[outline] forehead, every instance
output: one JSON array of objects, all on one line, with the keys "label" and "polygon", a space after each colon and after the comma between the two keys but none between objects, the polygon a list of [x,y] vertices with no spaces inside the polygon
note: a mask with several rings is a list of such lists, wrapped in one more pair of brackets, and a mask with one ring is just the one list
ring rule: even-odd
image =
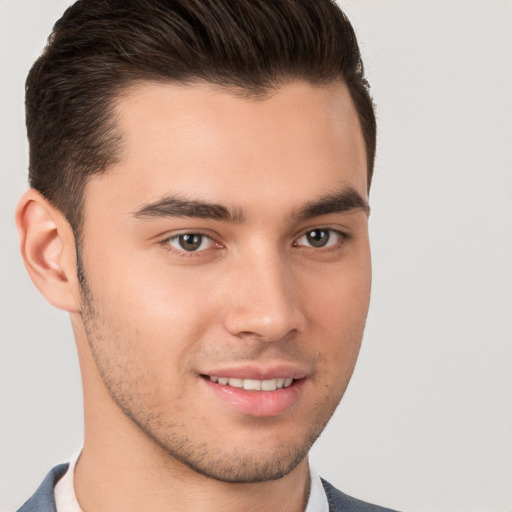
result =
[{"label": "forehead", "polygon": [[364,143],[356,111],[346,87],[341,82],[319,87],[301,81],[285,85],[258,99],[243,97],[225,89],[205,84],[189,86],[144,82],[131,87],[122,94],[116,105],[117,122],[121,133],[123,151],[117,164],[108,172],[89,184],[87,196],[108,198],[115,189],[115,196],[124,202],[119,206],[127,211],[166,194],[180,195],[219,202],[245,202],[247,207],[264,207],[264,199],[281,204],[287,200],[294,209],[315,195],[324,195],[347,184],[366,197],[366,159]]}]

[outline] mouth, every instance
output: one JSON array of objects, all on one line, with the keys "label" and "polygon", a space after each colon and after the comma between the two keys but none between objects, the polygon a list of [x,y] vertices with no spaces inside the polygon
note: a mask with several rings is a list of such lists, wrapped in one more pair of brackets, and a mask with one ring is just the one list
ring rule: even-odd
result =
[{"label": "mouth", "polygon": [[205,375],[204,377],[215,383],[217,383],[223,386],[227,386],[252,391],[273,391],[290,387],[293,383],[295,379],[291,377],[280,377],[262,380],[254,379],[247,379],[228,377],[209,375]]},{"label": "mouth", "polygon": [[307,378],[307,374],[296,369],[277,369],[265,371],[245,368],[233,370],[225,370],[228,375],[220,371],[216,374],[200,374],[201,380],[212,395],[221,399],[229,408],[245,415],[263,417],[269,417],[281,415],[286,411],[295,407],[303,395]]}]

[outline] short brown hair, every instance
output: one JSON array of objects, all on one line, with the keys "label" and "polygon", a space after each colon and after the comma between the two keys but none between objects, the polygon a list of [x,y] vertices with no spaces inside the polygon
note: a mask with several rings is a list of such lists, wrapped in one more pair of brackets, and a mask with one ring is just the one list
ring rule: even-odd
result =
[{"label": "short brown hair", "polygon": [[32,67],[26,81],[26,115],[30,152],[29,180],[31,185],[63,212],[76,234],[80,232],[84,188],[89,178],[108,169],[118,159],[121,142],[113,112],[114,102],[122,90],[136,81],[147,80],[187,84],[204,81],[231,88],[249,96],[264,97],[267,92],[291,80],[302,79],[318,85],[340,80],[347,85],[358,114],[366,147],[368,188],[372,178],[376,144],[376,126],[374,108],[354,31],[348,19],[332,0],[80,0],[70,7],[55,25],[42,54]]}]

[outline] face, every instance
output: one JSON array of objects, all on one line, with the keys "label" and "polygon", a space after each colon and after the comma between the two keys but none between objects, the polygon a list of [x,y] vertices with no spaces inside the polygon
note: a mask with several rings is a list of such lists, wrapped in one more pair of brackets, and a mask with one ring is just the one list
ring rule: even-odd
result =
[{"label": "face", "polygon": [[77,336],[92,353],[99,384],[85,382],[85,387],[99,385],[107,390],[112,402],[102,406],[122,409],[124,421],[137,424],[142,437],[164,450],[166,456],[202,474],[223,481],[253,482],[279,478],[293,469],[305,456],[334,411],[348,384],[358,353],[367,312],[370,287],[370,256],[367,230],[365,150],[357,116],[346,88],[340,84],[318,87],[299,82],[284,86],[262,100],[246,99],[209,86],[180,86],[145,83],[129,89],[116,106],[125,149],[119,161],[109,172],[90,181],[86,190],[81,266],[83,271],[82,314]]}]

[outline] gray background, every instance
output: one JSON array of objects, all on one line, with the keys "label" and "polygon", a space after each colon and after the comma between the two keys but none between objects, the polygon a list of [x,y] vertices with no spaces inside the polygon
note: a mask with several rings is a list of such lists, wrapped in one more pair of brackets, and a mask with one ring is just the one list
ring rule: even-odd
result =
[{"label": "gray background", "polygon": [[[511,41],[512,5],[511,1],[434,0],[349,0],[340,2],[356,27],[378,109],[379,145],[376,175],[371,196],[374,273],[373,296],[362,353],[347,395],[311,456],[321,474],[346,492],[371,501],[410,511],[512,511],[512,50]],[[27,163],[23,111],[23,82],[30,65],[41,50],[52,25],[69,0],[0,0],[0,408],[0,511],[14,510],[32,493],[53,464],[69,460],[80,448],[83,428],[79,371],[67,315],[48,306],[29,281],[18,255],[13,213],[17,199],[25,189]]]}]

